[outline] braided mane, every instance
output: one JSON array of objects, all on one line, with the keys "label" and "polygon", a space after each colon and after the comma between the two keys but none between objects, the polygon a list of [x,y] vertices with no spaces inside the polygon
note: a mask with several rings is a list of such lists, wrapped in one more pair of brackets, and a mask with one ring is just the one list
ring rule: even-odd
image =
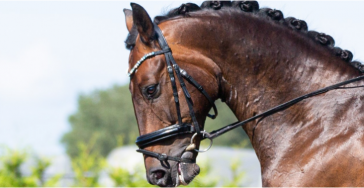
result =
[{"label": "braided mane", "polygon": [[[169,19],[180,15],[185,16],[189,16],[188,12],[193,12],[198,11],[202,9],[209,9],[212,11],[216,11],[222,9],[228,9],[226,8],[236,9],[263,17],[265,17],[277,24],[280,24],[292,29],[306,36],[312,40],[314,40],[317,44],[325,47],[332,51],[332,54],[343,60],[360,71],[360,72],[364,73],[364,65],[357,61],[352,61],[354,55],[348,50],[344,50],[339,47],[335,47],[335,41],[331,36],[324,33],[320,33],[315,31],[309,31],[307,24],[305,21],[291,17],[284,18],[283,13],[279,10],[267,8],[263,8],[259,9],[259,5],[257,1],[232,1],[234,2],[226,1],[205,1],[199,6],[193,3],[189,3],[183,4],[179,7],[171,10],[165,15],[161,16],[156,16],[153,21],[158,24]],[[132,32],[128,36],[125,42],[127,49],[132,49],[135,44],[135,41],[138,34],[136,29],[137,28],[133,27]]]}]

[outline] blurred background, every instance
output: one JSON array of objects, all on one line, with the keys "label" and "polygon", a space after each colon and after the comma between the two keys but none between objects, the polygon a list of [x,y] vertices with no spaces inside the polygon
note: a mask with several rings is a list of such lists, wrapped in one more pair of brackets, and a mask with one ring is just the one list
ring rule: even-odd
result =
[{"label": "blurred background", "polygon": [[[145,180],[142,155],[135,152],[134,140],[138,135],[136,122],[128,88],[129,79],[126,74],[129,51],[125,49],[124,41],[128,33],[126,29],[123,12],[124,8],[130,8],[130,1],[116,1],[0,1],[0,186],[149,186]],[[335,39],[337,46],[352,51],[356,60],[363,61],[364,26],[362,22],[364,2],[334,1],[336,2],[318,1],[291,2],[287,1],[264,1],[259,3],[261,8],[268,7],[281,10],[285,17],[292,16],[306,21],[310,30],[327,33]],[[209,153],[199,155],[198,161],[202,170],[201,174],[192,186],[261,186],[259,163],[243,130],[238,129],[217,139]],[[137,3],[143,6],[152,17],[163,14],[187,1],[142,1]],[[237,120],[226,105],[218,101],[219,116],[216,121],[207,120],[206,129],[212,130]],[[208,163],[219,163],[214,168]],[[191,1],[199,5],[203,1]]]}]

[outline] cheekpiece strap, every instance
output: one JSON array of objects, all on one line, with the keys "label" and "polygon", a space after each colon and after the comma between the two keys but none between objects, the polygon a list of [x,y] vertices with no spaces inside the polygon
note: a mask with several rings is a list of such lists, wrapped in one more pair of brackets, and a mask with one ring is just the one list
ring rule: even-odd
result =
[{"label": "cheekpiece strap", "polygon": [[[190,95],[187,89],[181,74],[179,66],[177,64],[174,59],[172,55],[172,51],[165,54],[168,69],[174,69],[176,76],[179,81],[189,109],[191,119],[192,119],[195,130],[197,134],[201,134],[200,128],[193,109],[193,103]],[[162,32],[158,26],[158,25],[154,24],[154,28],[156,32],[158,35],[158,42],[162,49],[169,48],[166,40]],[[181,119],[181,115],[179,109],[178,96],[179,95],[175,96],[178,118],[180,124],[182,124]],[[174,95],[177,94],[176,89],[175,81],[175,77],[171,74],[170,73],[170,77],[172,84]]]}]

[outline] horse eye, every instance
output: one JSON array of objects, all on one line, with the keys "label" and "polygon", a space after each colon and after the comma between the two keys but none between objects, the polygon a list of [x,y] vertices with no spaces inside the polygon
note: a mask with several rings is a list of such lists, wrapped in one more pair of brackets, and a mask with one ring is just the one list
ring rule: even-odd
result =
[{"label": "horse eye", "polygon": [[151,86],[147,88],[147,93],[150,95],[154,94],[155,90],[156,92],[156,87],[155,86]]},{"label": "horse eye", "polygon": [[150,98],[154,97],[157,92],[156,93],[157,89],[157,85],[151,85],[153,86],[149,86],[145,89],[145,93],[148,98]]}]

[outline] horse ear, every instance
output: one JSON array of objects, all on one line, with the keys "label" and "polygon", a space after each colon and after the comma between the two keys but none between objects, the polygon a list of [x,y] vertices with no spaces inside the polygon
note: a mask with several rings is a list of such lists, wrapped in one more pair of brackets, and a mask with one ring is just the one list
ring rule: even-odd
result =
[{"label": "horse ear", "polygon": [[129,32],[130,33],[131,33],[132,27],[134,23],[133,22],[133,14],[132,10],[128,9],[123,9],[123,11],[125,15],[125,20],[127,28]]},{"label": "horse ear", "polygon": [[141,6],[137,4],[133,3],[131,3],[133,17],[133,21],[143,42],[146,43],[148,43],[155,39],[155,35],[154,26],[152,21],[145,9]]}]

